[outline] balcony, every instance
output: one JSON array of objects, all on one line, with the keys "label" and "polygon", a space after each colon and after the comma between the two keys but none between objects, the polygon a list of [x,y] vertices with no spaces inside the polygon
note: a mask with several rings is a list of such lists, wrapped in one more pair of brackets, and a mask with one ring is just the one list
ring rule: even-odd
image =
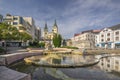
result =
[{"label": "balcony", "polygon": [[13,19],[11,18],[6,18],[2,20],[6,21],[13,21]]},{"label": "balcony", "polygon": [[26,30],[26,28],[22,26],[21,27],[20,25],[19,30]]}]

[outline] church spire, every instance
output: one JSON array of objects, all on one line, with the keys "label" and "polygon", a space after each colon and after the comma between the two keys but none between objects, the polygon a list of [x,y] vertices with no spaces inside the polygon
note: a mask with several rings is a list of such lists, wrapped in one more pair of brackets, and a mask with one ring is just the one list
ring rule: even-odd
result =
[{"label": "church spire", "polygon": [[57,27],[57,23],[55,18],[54,28],[55,27]]},{"label": "church spire", "polygon": [[44,31],[48,31],[47,22],[45,22],[45,24]]},{"label": "church spire", "polygon": [[43,29],[48,29],[47,26],[47,22],[45,22],[45,28]]},{"label": "church spire", "polygon": [[52,31],[54,33],[58,33],[58,27],[56,21],[57,20],[55,20]]}]

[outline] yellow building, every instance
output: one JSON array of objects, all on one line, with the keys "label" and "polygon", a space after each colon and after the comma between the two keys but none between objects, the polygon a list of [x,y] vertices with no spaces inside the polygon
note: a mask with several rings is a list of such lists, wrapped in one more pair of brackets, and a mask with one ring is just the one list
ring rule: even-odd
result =
[{"label": "yellow building", "polygon": [[55,19],[55,22],[52,28],[52,32],[49,32],[48,30],[47,23],[45,23],[44,32],[43,31],[44,37],[44,39],[53,39],[54,34],[58,34],[58,27]]}]

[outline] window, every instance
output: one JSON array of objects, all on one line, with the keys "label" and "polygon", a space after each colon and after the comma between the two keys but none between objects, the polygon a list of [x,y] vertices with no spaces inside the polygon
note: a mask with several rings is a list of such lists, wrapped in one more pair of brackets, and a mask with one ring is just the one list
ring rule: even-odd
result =
[{"label": "window", "polygon": [[104,63],[101,63],[101,65],[104,65]]},{"label": "window", "polygon": [[101,39],[102,43],[104,40],[105,39]]},{"label": "window", "polygon": [[108,33],[107,36],[110,36],[110,33]]},{"label": "window", "polygon": [[104,35],[101,35],[101,37],[104,37]]},{"label": "window", "polygon": [[12,18],[15,20],[18,20],[18,18],[16,17]]},{"label": "window", "polygon": [[17,22],[13,22],[13,25],[17,25],[18,23]]},{"label": "window", "polygon": [[116,37],[115,40],[118,41],[119,41],[119,37]]},{"label": "window", "polygon": [[115,63],[118,64],[120,63],[116,60]]},{"label": "window", "polygon": [[118,64],[117,66],[116,64],[115,69],[118,70],[119,68]]},{"label": "window", "polygon": [[110,67],[110,64],[107,64],[107,67]]},{"label": "window", "polygon": [[107,41],[110,41],[110,38],[107,38]]},{"label": "window", "polygon": [[119,35],[119,31],[118,31],[114,33],[117,35]]},{"label": "window", "polygon": [[110,62],[109,58],[107,61],[108,62]]}]

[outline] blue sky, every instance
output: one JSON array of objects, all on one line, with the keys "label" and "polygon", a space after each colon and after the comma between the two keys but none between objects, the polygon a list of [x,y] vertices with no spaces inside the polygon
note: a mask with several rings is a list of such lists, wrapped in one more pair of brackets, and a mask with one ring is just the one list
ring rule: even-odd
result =
[{"label": "blue sky", "polygon": [[71,38],[74,34],[75,33],[79,33],[84,30],[95,29],[101,29],[105,27],[109,27],[113,25],[120,24],[120,0],[0,0],[0,14],[4,15],[4,16],[8,13],[10,13],[12,15],[27,16],[31,16],[35,20],[36,26],[38,26],[43,29],[45,23],[46,21],[51,32],[51,29],[54,23],[54,21],[56,18],[59,29],[60,35],[61,33],[64,38]]}]

